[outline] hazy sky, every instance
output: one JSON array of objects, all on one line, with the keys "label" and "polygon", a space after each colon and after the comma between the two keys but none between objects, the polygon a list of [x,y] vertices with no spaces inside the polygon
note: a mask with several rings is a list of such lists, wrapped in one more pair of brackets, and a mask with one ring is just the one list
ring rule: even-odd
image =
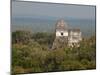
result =
[{"label": "hazy sky", "polygon": [[86,6],[80,5],[82,6],[78,5],[74,5],[62,4],[56,4],[42,3],[27,2],[17,2],[13,1],[12,4],[12,17],[20,17],[18,16],[31,17],[29,16],[33,17],[38,15],[39,16],[46,16],[57,17],[61,18],[62,17],[69,17],[74,18],[89,19],[94,19],[95,17],[95,6]]}]

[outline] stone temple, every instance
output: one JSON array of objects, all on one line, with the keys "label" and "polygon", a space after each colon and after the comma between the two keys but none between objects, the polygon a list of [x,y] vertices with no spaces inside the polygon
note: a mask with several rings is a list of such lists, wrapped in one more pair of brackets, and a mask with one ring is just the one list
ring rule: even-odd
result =
[{"label": "stone temple", "polygon": [[65,21],[61,19],[62,20],[58,20],[56,24],[55,31],[55,39],[53,43],[52,49],[54,49],[61,48],[65,46],[70,47],[75,47],[73,46],[79,47],[80,46],[79,43],[82,39],[82,34],[80,30],[81,29],[76,28],[78,29],[68,29],[68,27],[67,23],[63,22]]}]

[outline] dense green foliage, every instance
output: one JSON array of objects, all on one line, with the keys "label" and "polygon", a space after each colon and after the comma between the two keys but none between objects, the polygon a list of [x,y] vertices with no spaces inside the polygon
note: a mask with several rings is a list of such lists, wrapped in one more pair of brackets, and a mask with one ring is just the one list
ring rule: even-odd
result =
[{"label": "dense green foliage", "polygon": [[78,70],[93,69],[97,68],[96,67],[96,47],[95,36],[90,37],[92,38],[84,39],[84,40],[80,42],[80,47],[76,48],[77,47],[69,48],[67,46],[56,50],[51,50],[50,47],[52,45],[54,38],[55,37],[53,33],[33,33],[33,34],[29,32],[23,31],[17,31],[12,33],[12,72],[13,74],[20,73],[28,73],[43,72],[60,71]]}]

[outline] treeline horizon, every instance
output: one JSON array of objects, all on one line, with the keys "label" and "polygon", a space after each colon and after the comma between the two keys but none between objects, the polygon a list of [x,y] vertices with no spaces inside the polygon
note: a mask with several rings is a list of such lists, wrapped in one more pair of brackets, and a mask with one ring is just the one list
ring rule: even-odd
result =
[{"label": "treeline horizon", "polygon": [[[41,33],[52,34],[56,36],[55,31],[55,30],[51,32],[51,31],[46,32],[48,31],[39,31],[33,32],[35,31],[30,30],[18,29],[20,30],[15,30],[10,32],[13,33],[19,31],[24,32],[28,32],[32,34]],[[94,33],[88,35],[83,33],[82,32],[82,37],[83,39],[87,39],[93,36],[97,36],[96,35],[95,31]],[[11,33],[11,35],[12,35],[12,34]]]}]

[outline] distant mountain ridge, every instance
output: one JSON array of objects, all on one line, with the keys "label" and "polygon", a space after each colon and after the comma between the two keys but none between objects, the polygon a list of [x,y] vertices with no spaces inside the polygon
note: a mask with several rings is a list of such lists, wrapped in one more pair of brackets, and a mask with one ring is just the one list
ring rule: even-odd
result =
[{"label": "distant mountain ridge", "polygon": [[[31,30],[33,32],[54,32],[55,30],[55,25],[57,21],[57,20],[61,19],[61,18],[54,17],[42,17],[44,16],[36,17],[37,16],[31,17],[25,17],[27,16],[23,17],[19,16],[21,17],[12,17],[12,31],[21,30]],[[91,19],[78,19],[65,17],[65,18],[62,18],[63,19],[64,19],[64,20],[68,25],[69,28],[80,28],[80,29],[82,32],[84,36],[88,36],[94,34],[95,34],[95,20]]]}]

